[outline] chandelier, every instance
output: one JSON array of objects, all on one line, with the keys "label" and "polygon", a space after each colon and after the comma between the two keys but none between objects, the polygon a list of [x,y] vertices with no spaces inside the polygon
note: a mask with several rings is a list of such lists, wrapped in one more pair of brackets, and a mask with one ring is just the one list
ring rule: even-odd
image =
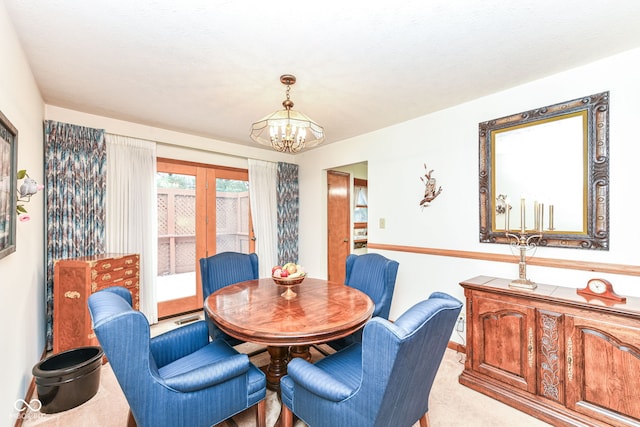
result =
[{"label": "chandelier", "polygon": [[269,145],[278,152],[288,152],[295,153],[301,150],[305,147],[311,147],[321,143],[324,139],[324,129],[304,114],[293,110],[294,103],[290,98],[290,86],[296,83],[296,77],[292,75],[286,74],[280,77],[280,82],[286,86],[286,98],[282,103],[284,109],[275,112],[254,123],[253,122],[250,138],[263,145]]}]

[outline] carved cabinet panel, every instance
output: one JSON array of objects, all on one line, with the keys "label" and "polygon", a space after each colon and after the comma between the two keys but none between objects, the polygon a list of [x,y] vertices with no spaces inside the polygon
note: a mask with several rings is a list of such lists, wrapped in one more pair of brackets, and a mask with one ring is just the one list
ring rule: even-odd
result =
[{"label": "carved cabinet panel", "polygon": [[110,286],[123,286],[131,291],[133,307],[139,310],[139,254],[109,254],[59,260],[54,263],[54,304],[53,327],[53,352],[57,353],[79,347],[99,345],[91,326],[91,321],[87,305],[87,298],[93,293]]},{"label": "carved cabinet panel", "polygon": [[567,426],[640,426],[640,298],[628,297],[626,303],[615,303],[585,298],[576,294],[575,289],[541,284],[533,291],[508,288],[509,280],[480,276],[461,283],[465,290],[467,315],[467,357],[464,370],[459,379],[460,383],[492,397],[554,425]]},{"label": "carved cabinet panel", "polygon": [[538,386],[537,391],[539,395],[553,401],[563,404],[565,398],[564,377],[565,375],[563,349],[563,338],[564,334],[563,325],[563,317],[561,313],[544,310],[538,310],[537,313],[537,375],[537,382]]}]

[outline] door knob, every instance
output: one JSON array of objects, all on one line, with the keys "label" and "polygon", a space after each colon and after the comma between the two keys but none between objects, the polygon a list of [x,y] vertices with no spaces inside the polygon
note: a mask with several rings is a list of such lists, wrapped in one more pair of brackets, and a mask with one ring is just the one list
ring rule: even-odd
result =
[{"label": "door knob", "polygon": [[347,239],[346,237],[343,241],[343,242],[348,243],[349,241],[348,237]]}]

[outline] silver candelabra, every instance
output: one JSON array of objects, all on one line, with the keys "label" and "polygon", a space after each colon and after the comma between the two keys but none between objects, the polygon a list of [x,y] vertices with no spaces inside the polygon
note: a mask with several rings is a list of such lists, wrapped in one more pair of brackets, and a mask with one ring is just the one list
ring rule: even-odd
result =
[{"label": "silver candelabra", "polygon": [[[506,196],[502,196],[502,202],[505,206],[505,235],[511,248],[517,247],[519,251],[519,278],[511,281],[509,285],[511,287],[532,290],[538,286],[526,277],[526,253],[530,250],[535,250],[543,237],[544,221],[544,204],[537,201],[534,202],[534,229],[532,234],[527,234],[526,223],[526,215],[525,198],[521,196],[520,203],[520,232],[513,232],[510,228],[510,213],[512,206],[510,205]],[[550,205],[549,215],[550,229],[553,229],[553,209]]]},{"label": "silver candelabra", "polygon": [[519,278],[511,281],[509,285],[511,287],[532,290],[538,286],[533,282],[526,277],[526,254],[528,250],[534,250],[542,237],[542,233],[532,234],[528,235],[525,230],[516,234],[506,231],[505,236],[509,239],[509,243],[512,248],[517,247],[519,251]]}]

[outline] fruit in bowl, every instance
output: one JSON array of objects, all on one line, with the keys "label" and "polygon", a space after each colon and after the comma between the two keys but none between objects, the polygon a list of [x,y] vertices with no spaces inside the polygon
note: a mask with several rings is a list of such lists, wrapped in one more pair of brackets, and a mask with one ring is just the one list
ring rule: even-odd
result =
[{"label": "fruit in bowl", "polygon": [[290,262],[281,266],[277,265],[272,268],[272,278],[276,284],[290,285],[302,283],[306,274],[302,266],[292,262]]}]

